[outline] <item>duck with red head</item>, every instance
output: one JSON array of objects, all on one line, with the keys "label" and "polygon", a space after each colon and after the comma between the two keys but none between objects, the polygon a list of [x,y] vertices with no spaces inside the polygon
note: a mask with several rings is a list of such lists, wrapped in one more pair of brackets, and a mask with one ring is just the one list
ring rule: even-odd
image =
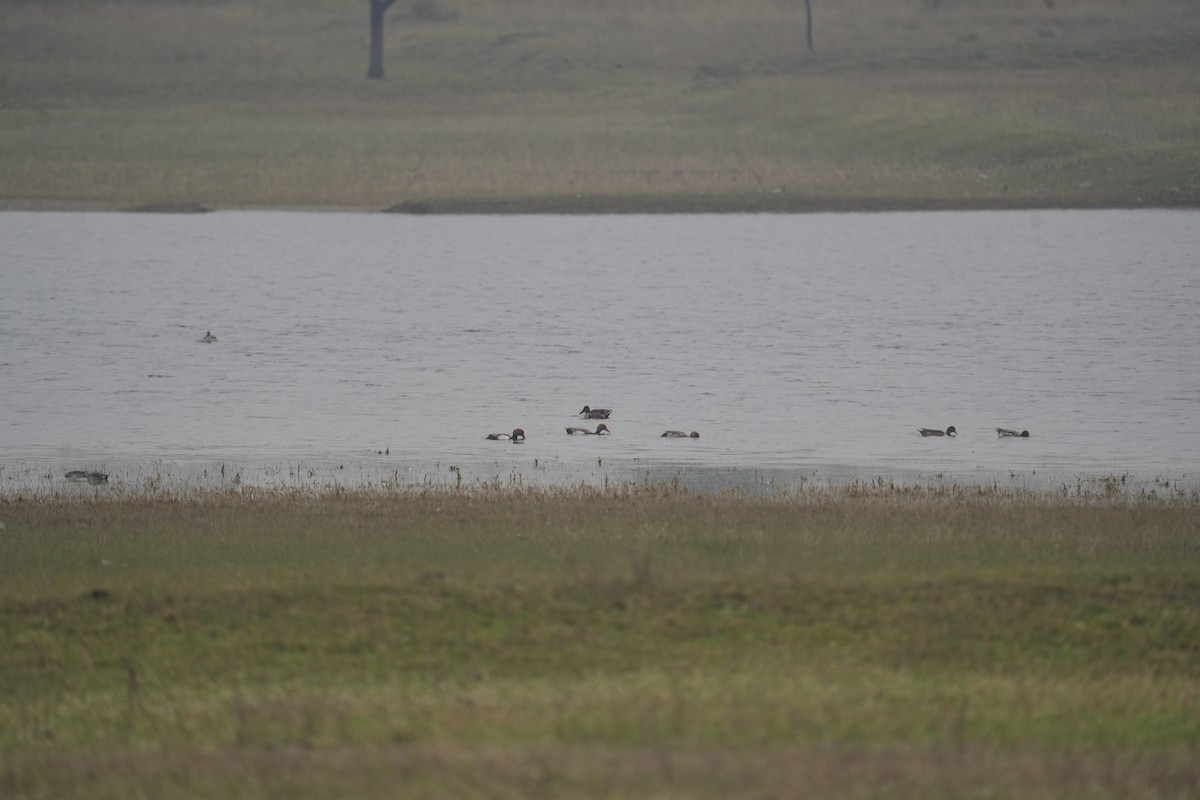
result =
[{"label": "duck with red head", "polygon": [[487,434],[486,440],[510,441],[513,443],[520,443],[525,441],[525,431],[521,428],[515,428],[511,434],[505,433],[499,433]]}]

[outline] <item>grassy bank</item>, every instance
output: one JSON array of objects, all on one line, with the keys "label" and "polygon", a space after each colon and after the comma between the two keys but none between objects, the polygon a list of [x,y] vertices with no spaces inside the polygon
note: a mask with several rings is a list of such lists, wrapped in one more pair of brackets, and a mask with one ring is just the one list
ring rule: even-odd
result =
[{"label": "grassy bank", "polygon": [[1194,500],[1073,501],[859,488],[779,498],[697,495],[666,490],[361,493],[7,502],[0,511],[0,793],[7,797],[508,797],[756,797],[818,794],[823,797],[1189,797],[1200,783],[1200,530]]},{"label": "grassy bank", "polygon": [[366,81],[366,8],[333,0],[225,2],[59,0],[5,3],[0,10],[0,205],[11,208],[124,208],[146,204],[355,208],[418,211],[547,211],[778,210],[1049,206],[1200,206],[1200,10],[1189,0],[1058,0],[1052,4],[1021,0],[814,0],[816,49],[805,50],[802,4],[775,0],[658,2],[400,0],[388,16],[384,81]]}]

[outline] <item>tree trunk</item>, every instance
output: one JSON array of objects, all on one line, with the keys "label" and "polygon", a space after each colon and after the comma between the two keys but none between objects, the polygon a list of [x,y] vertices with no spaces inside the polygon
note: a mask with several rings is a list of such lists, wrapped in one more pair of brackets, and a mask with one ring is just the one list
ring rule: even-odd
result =
[{"label": "tree trunk", "polygon": [[813,25],[811,4],[811,0],[805,0],[806,24],[806,36],[807,48],[810,52],[814,50],[813,39]]},{"label": "tree trunk", "polygon": [[383,57],[384,14],[396,0],[369,0],[370,12],[370,47],[369,66],[367,75],[368,79],[380,79],[384,78]]}]

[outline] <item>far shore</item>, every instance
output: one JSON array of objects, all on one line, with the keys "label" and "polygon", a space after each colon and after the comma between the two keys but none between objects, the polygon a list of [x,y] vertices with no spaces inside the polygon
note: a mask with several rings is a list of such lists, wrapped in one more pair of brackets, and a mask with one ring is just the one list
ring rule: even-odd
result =
[{"label": "far shore", "polygon": [[749,195],[724,195],[718,194],[629,196],[581,195],[572,197],[544,196],[505,198],[447,198],[399,202],[387,208],[340,204],[231,204],[191,202],[148,203],[133,205],[112,202],[26,199],[0,199],[0,212],[105,212],[183,214],[197,214],[218,211],[280,211],[344,213],[385,213],[415,215],[544,215],[705,214],[794,214],[1034,210],[1191,210],[1200,208],[1200,196],[1183,195],[1145,199],[1139,197],[1125,198],[998,196],[962,197],[845,197],[811,196],[799,192]]},{"label": "far shore", "polygon": [[1001,3],[858,0],[818,4],[815,41],[804,48],[806,22],[794,3],[698,1],[682,14],[678,3],[404,2],[388,16],[385,79],[366,80],[367,14],[336,0],[265,0],[251,4],[169,2],[60,0],[54,3],[15,3],[0,10],[0,211],[102,211],[174,213],[250,210],[448,215],[787,214],[939,211],[1200,208],[1200,144],[1194,108],[1200,18],[1175,0]]}]

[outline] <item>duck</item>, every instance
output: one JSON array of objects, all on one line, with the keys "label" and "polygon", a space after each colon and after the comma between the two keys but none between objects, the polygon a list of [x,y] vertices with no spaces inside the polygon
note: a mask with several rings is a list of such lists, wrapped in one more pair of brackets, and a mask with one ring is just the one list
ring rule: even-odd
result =
[{"label": "duck", "polygon": [[668,430],[661,434],[661,438],[699,438],[700,434],[694,430],[690,434],[677,430]]},{"label": "duck", "polygon": [[524,430],[521,428],[516,428],[510,433],[493,433],[486,436],[486,440],[494,440],[511,441],[515,443],[523,442],[526,439]]},{"label": "duck", "polygon": [[918,429],[921,436],[926,437],[932,436],[939,437],[943,436],[954,437],[958,435],[955,427],[951,425],[944,431],[938,429],[922,428]]},{"label": "duck", "polygon": [[107,482],[109,477],[107,473],[93,471],[79,470],[72,470],[65,473],[64,477],[68,480],[81,482],[86,480],[89,483],[95,485]]},{"label": "duck", "polygon": [[599,423],[595,431],[588,430],[587,428],[577,427],[567,427],[566,431],[568,435],[582,434],[585,435],[602,435],[611,434],[611,432],[604,423]]},{"label": "duck", "polygon": [[206,331],[206,333],[200,340],[201,342],[208,343],[213,343],[217,341],[217,337],[210,332],[212,331]]},{"label": "duck", "polygon": [[996,431],[999,438],[1008,438],[1012,437],[1019,438],[1029,438],[1030,434],[1028,430],[1017,431],[1010,429],[996,427]]},{"label": "duck", "polygon": [[588,419],[608,419],[612,413],[610,409],[593,409],[586,405],[585,405],[579,415],[583,418]]}]

